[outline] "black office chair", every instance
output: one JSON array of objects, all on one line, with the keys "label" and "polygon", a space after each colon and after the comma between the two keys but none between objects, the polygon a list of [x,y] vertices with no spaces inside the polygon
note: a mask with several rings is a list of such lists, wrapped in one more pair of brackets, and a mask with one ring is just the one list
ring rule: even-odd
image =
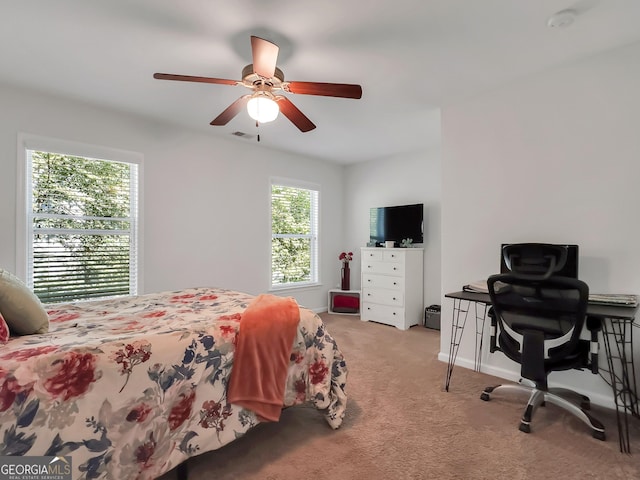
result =
[{"label": "black office chair", "polygon": [[[529,433],[533,413],[538,406],[550,402],[573,414],[590,427],[594,438],[605,440],[604,426],[587,412],[590,407],[589,398],[567,389],[549,388],[546,380],[550,372],[591,367],[592,373],[597,373],[597,358],[596,349],[591,350],[590,343],[597,342],[598,323],[586,325],[591,329],[591,342],[579,338],[585,324],[589,290],[587,284],[575,278],[553,276],[559,258],[550,255],[546,270],[536,263],[535,271],[524,268],[520,271],[490,276],[487,282],[492,305],[489,313],[492,327],[490,351],[502,351],[507,357],[521,365],[521,384],[509,384],[487,387],[480,396],[487,402],[496,391],[507,391],[526,392],[530,397],[519,427],[521,431]],[[564,397],[577,395],[581,399],[580,407]]]}]

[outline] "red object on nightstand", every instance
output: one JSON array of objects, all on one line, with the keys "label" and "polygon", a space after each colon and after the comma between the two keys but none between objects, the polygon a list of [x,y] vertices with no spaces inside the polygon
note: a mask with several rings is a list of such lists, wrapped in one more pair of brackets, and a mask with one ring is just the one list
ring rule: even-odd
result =
[{"label": "red object on nightstand", "polygon": [[355,296],[341,295],[335,295],[333,298],[333,304],[334,310],[339,309],[346,309],[358,311],[359,307],[359,298]]}]

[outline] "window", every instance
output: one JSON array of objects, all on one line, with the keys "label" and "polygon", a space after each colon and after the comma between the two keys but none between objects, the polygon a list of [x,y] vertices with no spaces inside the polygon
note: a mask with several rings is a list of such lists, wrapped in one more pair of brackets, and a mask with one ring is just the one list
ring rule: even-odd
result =
[{"label": "window", "polygon": [[25,192],[24,258],[26,282],[43,303],[74,301],[136,294],[138,287],[138,252],[137,243],[138,215],[138,163],[108,160],[27,147],[24,152]]},{"label": "window", "polygon": [[297,183],[286,182],[281,180],[273,180],[271,187],[271,230],[272,234],[271,249],[271,288],[279,288],[314,284],[318,282],[318,199],[319,193],[317,188],[310,188]]}]

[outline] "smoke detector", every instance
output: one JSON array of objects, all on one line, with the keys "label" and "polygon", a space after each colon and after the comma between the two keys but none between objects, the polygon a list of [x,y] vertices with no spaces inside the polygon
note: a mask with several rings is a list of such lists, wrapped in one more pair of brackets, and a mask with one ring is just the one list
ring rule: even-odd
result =
[{"label": "smoke detector", "polygon": [[573,24],[576,18],[577,14],[575,10],[571,9],[567,9],[556,13],[549,18],[546,25],[550,28],[565,28]]}]

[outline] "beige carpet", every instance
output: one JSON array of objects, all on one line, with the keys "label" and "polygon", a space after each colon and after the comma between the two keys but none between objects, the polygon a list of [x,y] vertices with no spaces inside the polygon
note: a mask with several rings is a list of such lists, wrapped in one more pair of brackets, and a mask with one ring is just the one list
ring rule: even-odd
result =
[{"label": "beige carpet", "polygon": [[[380,324],[361,322],[358,317],[322,314],[328,329],[344,353],[349,369],[348,388],[349,402],[347,414],[342,427],[335,431],[330,429],[319,412],[309,407],[294,407],[284,411],[280,422],[260,425],[243,437],[221,449],[189,460],[189,480],[245,479],[250,480],[350,479],[398,480],[403,479],[538,479],[556,478],[577,479],[640,479],[640,420],[632,419],[632,455],[620,454],[614,412],[593,406],[593,413],[606,425],[608,438],[605,443],[592,438],[589,429],[581,422],[552,405],[537,410],[530,435],[517,430],[526,398],[495,396],[491,402],[482,402],[478,397],[485,386],[500,383],[498,379],[461,368],[455,368],[450,391],[445,393],[443,387],[446,365],[438,361],[439,332],[416,326],[405,332]],[[168,480],[176,479],[175,472],[170,472],[160,478]]]}]

